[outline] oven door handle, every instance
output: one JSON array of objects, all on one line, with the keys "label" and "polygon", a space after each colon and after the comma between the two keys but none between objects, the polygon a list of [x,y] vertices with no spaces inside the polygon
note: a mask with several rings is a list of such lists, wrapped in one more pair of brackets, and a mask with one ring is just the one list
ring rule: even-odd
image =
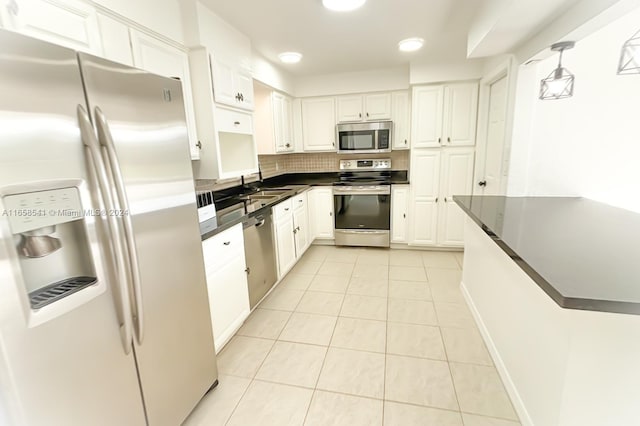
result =
[{"label": "oven door handle", "polygon": [[333,190],[334,195],[390,195],[390,188],[379,188],[365,189],[355,188],[351,189],[334,187]]}]

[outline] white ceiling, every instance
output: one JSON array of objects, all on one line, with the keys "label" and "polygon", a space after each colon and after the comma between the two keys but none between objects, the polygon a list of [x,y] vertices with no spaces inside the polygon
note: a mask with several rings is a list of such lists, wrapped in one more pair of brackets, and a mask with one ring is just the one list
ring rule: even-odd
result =
[{"label": "white ceiling", "polygon": [[[368,0],[362,8],[344,13],[332,12],[324,8],[319,0],[201,0],[205,5],[251,39],[253,49],[275,63],[280,63],[277,54],[284,51],[298,51],[304,55],[302,62],[295,65],[280,65],[296,76],[324,74],[386,68],[408,65],[410,61],[425,63],[434,63],[460,60],[466,57],[467,32],[480,0]],[[421,37],[425,39],[425,45],[420,51],[411,53],[400,53],[397,48],[398,41],[411,37]]]}]

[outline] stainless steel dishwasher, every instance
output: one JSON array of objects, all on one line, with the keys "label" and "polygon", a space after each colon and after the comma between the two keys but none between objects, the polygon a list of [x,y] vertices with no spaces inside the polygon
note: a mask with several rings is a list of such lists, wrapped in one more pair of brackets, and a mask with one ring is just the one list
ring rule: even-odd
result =
[{"label": "stainless steel dishwasher", "polygon": [[277,280],[275,249],[272,226],[272,214],[270,208],[267,211],[250,218],[243,226],[244,234],[244,241],[247,270],[250,305],[251,310],[256,305],[273,286]]}]

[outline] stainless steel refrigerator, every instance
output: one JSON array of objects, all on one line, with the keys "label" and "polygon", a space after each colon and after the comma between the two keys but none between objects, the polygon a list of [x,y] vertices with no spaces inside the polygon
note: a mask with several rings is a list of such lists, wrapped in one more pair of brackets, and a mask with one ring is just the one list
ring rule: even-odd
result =
[{"label": "stainless steel refrigerator", "polygon": [[37,426],[42,425],[179,425],[202,397],[218,381],[181,87],[180,82],[40,41],[0,30],[0,424]]}]

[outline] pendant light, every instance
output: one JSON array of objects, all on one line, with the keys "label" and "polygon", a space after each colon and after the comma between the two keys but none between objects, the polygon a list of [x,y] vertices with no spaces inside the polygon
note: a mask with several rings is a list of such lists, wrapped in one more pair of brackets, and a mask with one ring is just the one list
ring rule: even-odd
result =
[{"label": "pendant light", "polygon": [[540,93],[539,98],[542,100],[552,100],[570,97],[573,95],[574,83],[574,75],[570,73],[567,69],[562,67],[562,59],[563,51],[574,47],[575,42],[571,41],[566,41],[553,44],[551,50],[560,52],[558,66],[549,76],[541,81]]},{"label": "pendant light", "polygon": [[617,74],[640,74],[640,30],[624,43],[621,52]]}]

